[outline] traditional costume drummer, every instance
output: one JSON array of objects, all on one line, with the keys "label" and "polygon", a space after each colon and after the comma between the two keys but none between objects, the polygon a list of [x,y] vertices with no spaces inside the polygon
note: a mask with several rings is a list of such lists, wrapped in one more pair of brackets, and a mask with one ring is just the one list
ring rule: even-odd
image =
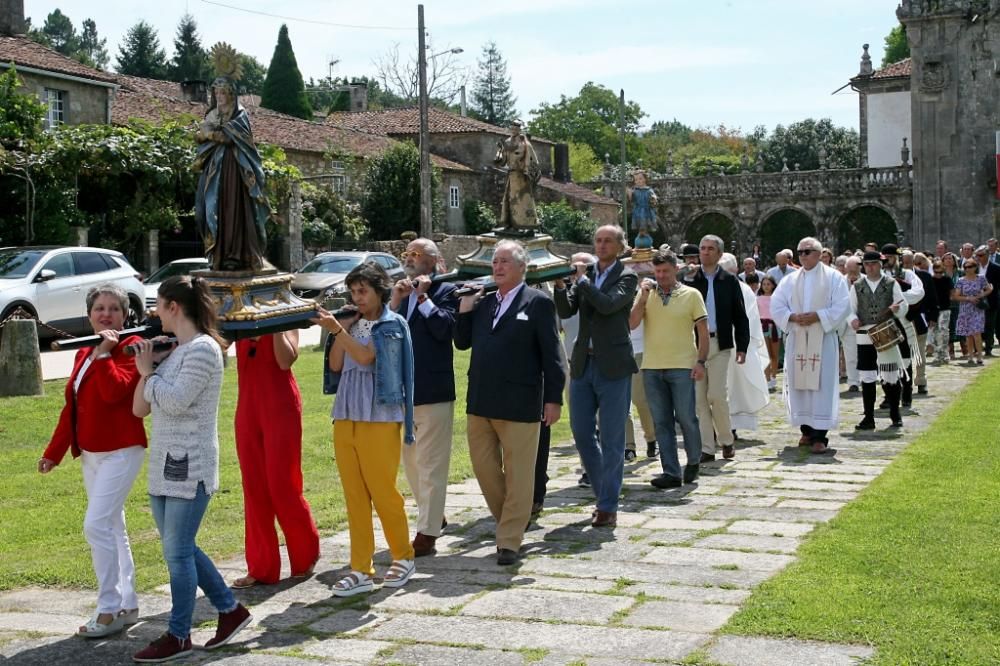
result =
[{"label": "traditional costume drummer", "polygon": [[857,334],[857,365],[862,391],[864,418],[855,428],[859,430],[875,430],[876,382],[881,381],[885,391],[893,427],[902,427],[900,409],[901,379],[908,374],[900,349],[902,337],[893,319],[903,319],[909,307],[898,282],[882,273],[882,254],[868,250],[863,257],[864,275],[855,282],[850,291],[851,314],[848,321]]},{"label": "traditional costume drummer", "polygon": [[[924,363],[923,351],[917,341],[917,334],[913,324],[902,315],[898,315],[895,321],[905,336],[904,341],[899,345],[904,367],[906,371],[901,378],[901,404],[903,408],[909,408],[912,402],[913,370]],[[899,248],[894,244],[887,244],[882,247],[884,274],[898,283],[902,291],[902,296],[909,307],[923,300],[925,294],[922,282],[911,269],[904,269],[901,264]],[[885,402],[889,402],[887,393]]]}]

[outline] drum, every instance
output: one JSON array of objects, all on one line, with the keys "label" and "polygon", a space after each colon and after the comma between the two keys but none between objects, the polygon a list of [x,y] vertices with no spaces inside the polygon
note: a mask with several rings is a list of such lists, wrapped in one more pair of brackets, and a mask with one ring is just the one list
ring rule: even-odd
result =
[{"label": "drum", "polygon": [[867,331],[873,345],[878,352],[882,352],[887,350],[903,341],[904,338],[896,324],[894,319],[890,319],[873,326]]}]

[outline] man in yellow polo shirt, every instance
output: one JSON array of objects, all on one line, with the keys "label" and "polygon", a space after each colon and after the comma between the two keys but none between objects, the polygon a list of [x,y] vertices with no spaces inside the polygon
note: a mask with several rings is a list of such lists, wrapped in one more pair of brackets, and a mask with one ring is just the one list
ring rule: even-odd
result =
[{"label": "man in yellow polo shirt", "polygon": [[[634,329],[643,324],[645,347],[641,370],[648,404],[653,416],[659,447],[663,475],[650,481],[654,487],[663,489],[676,488],[697,479],[701,454],[701,439],[695,401],[695,383],[704,376],[706,359],[709,352],[707,310],[699,290],[678,282],[678,259],[670,250],[659,250],[653,256],[655,280],[645,279],[630,314],[630,326]],[[687,462],[682,474],[676,447],[675,419],[680,424],[683,435]]]}]

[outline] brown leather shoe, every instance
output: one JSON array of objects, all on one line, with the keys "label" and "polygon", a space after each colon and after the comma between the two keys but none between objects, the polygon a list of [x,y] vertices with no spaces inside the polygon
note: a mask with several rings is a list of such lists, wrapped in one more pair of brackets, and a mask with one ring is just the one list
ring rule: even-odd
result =
[{"label": "brown leather shoe", "polygon": [[722,450],[723,448],[723,458],[728,460],[729,459],[733,459],[735,456],[735,445],[723,445]]},{"label": "brown leather shoe", "polygon": [[417,532],[412,543],[414,550],[415,557],[421,557],[435,554],[436,550],[435,545],[437,537],[425,535],[423,533]]},{"label": "brown leather shoe", "polygon": [[606,512],[597,510],[594,515],[592,522],[592,527],[616,527],[617,521],[617,512]]},{"label": "brown leather shoe", "polygon": [[798,441],[798,446],[803,447],[807,447],[812,445],[812,438],[808,435],[803,434]]}]

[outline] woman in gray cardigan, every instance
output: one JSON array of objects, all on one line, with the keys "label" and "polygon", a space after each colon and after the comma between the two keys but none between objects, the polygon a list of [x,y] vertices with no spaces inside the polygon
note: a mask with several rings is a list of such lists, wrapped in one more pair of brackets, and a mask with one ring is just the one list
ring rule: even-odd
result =
[{"label": "woman in gray cardigan", "polygon": [[164,331],[175,335],[178,345],[164,356],[152,353],[153,341],[141,341],[135,364],[142,378],[134,395],[133,410],[137,417],[153,414],[149,449],[148,484],[152,512],[161,537],[163,554],[169,570],[172,606],[167,632],[133,657],[136,662],[162,662],[191,654],[190,632],[197,588],[201,587],[220,614],[216,636],[205,644],[205,650],[224,646],[252,619],[248,610],[238,603],[210,558],[194,542],[211,495],[219,488],[217,417],[223,370],[222,341],[217,331],[215,308],[205,283],[197,277],[179,276],[166,279],[158,289],[157,310]]}]

